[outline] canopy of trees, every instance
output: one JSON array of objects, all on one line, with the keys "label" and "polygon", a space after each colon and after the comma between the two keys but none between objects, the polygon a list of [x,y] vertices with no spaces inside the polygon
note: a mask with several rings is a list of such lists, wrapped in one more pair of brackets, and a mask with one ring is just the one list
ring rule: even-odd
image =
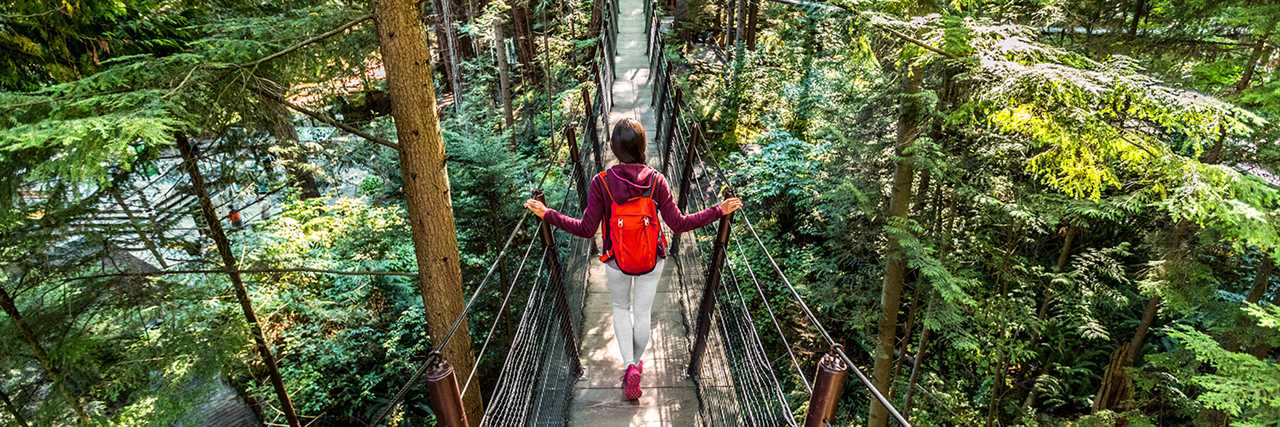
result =
[{"label": "canopy of trees", "polygon": [[[827,0],[673,0],[654,3],[675,18],[664,51],[709,146],[770,247],[735,246],[734,259],[763,272],[774,260],[875,384],[917,425],[1280,425],[1280,242],[1280,4],[1262,0]],[[362,426],[384,407],[441,335],[440,322],[483,279],[509,236],[497,234],[522,220],[520,202],[544,182],[567,183],[572,178],[542,168],[564,156],[562,126],[582,117],[581,89],[591,90],[596,1],[372,1],[0,0],[0,184],[0,425],[199,425],[221,422]],[[791,342],[761,334],[770,355],[789,350],[810,364],[826,350],[788,298],[771,301]],[[444,184],[452,211],[424,210],[415,166],[438,140],[443,139]],[[839,406],[838,425],[886,425],[884,409],[851,385]],[[429,52],[411,52],[390,40],[388,8],[407,4],[419,13],[396,24],[421,27]],[[397,426],[431,424],[435,415],[415,394],[388,419]],[[446,357],[501,357],[515,325],[500,320],[493,345],[449,353]],[[504,302],[503,288],[484,289],[469,321],[488,326]],[[779,371],[793,408],[809,399],[800,375]],[[475,400],[490,393],[499,363],[480,363]],[[434,81],[433,92],[404,95],[405,76]],[[426,246],[454,254],[457,267],[429,264]],[[504,260],[491,272],[504,283],[522,267]],[[448,218],[457,245],[436,238]],[[436,126],[406,127],[409,112]],[[774,329],[761,312],[757,328]],[[516,249],[534,237],[516,235]]]}]

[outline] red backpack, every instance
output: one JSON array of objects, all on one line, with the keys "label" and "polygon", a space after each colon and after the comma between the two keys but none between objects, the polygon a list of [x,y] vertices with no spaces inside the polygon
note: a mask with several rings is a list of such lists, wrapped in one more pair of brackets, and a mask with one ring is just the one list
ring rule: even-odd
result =
[{"label": "red backpack", "polygon": [[652,179],[648,188],[643,194],[620,202],[614,198],[606,180],[607,172],[600,172],[599,177],[610,200],[610,214],[603,224],[605,238],[609,240],[610,249],[600,256],[601,262],[607,262],[610,258],[614,259],[619,270],[628,275],[641,275],[652,272],[656,265],[659,245],[665,245],[665,237],[662,232],[656,204],[652,197],[653,188]]}]

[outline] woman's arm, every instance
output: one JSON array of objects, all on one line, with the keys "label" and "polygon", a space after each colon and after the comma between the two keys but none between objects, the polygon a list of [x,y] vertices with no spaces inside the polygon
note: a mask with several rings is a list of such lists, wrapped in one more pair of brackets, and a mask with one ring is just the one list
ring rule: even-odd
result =
[{"label": "woman's arm", "polygon": [[[599,194],[604,190],[598,187],[604,183],[597,177],[593,178],[589,187],[587,202],[581,219],[575,218],[546,207],[542,218],[551,225],[561,228],[574,235],[585,238],[589,238],[594,236],[604,215],[605,206]],[[531,209],[537,214],[537,210]]]},{"label": "woman's arm", "polygon": [[[674,233],[680,233],[703,227],[720,218],[725,214],[720,205],[709,207],[701,211],[688,215],[684,215],[675,203],[669,187],[663,175],[658,175],[653,194],[655,202],[657,203],[663,219]],[[741,205],[736,199],[731,199],[736,204],[734,208]]]}]

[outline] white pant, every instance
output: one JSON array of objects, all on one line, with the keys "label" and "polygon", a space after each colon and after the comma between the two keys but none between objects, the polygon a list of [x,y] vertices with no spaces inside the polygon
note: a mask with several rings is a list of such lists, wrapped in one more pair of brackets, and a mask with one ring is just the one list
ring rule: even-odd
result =
[{"label": "white pant", "polygon": [[611,265],[606,267],[607,285],[610,292],[614,329],[622,359],[625,364],[634,364],[640,361],[648,345],[651,335],[651,314],[658,284],[665,261],[659,258],[653,272],[639,276],[627,275]]}]

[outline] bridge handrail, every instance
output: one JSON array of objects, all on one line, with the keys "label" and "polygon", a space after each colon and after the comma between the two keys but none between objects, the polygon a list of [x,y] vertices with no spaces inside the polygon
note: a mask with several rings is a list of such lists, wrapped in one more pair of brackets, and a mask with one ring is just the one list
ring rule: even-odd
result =
[{"label": "bridge handrail", "polygon": [[[652,103],[656,112],[657,138],[663,153],[660,171],[665,174],[670,170],[672,156],[682,154],[673,150],[676,141],[683,140],[687,153],[682,157],[686,165],[679,178],[682,190],[687,189],[694,157],[705,171],[714,171],[726,187],[729,182],[718,164],[706,161],[700,152],[702,143],[701,127],[696,122],[689,124],[692,119],[688,105],[684,103],[682,90],[675,84],[670,62],[664,55],[666,42],[661,30],[661,21],[652,0],[648,0],[645,4],[647,44],[646,49],[651,53],[650,78],[656,80]],[[830,347],[830,352],[850,369],[875,400],[886,407],[891,417],[901,425],[912,426],[896,408],[851,360],[838,342],[834,340],[818,318],[796,290],[771,254],[756,230],[744,208],[741,215],[744,223],[793,299]],[[788,354],[810,393],[814,391],[788,347]],[[773,315],[772,307],[767,307],[778,333],[785,342],[786,338]],[[680,191],[679,203],[683,206],[688,196],[686,191]],[[673,252],[678,246],[679,236],[675,236],[672,241]],[[715,242],[717,246],[728,243],[718,238]],[[761,297],[767,302],[761,287]],[[691,368],[691,374],[696,372],[696,368]],[[724,250],[718,247],[713,252]],[[698,355],[691,359],[697,361]],[[700,312],[706,309],[700,306]]]}]

